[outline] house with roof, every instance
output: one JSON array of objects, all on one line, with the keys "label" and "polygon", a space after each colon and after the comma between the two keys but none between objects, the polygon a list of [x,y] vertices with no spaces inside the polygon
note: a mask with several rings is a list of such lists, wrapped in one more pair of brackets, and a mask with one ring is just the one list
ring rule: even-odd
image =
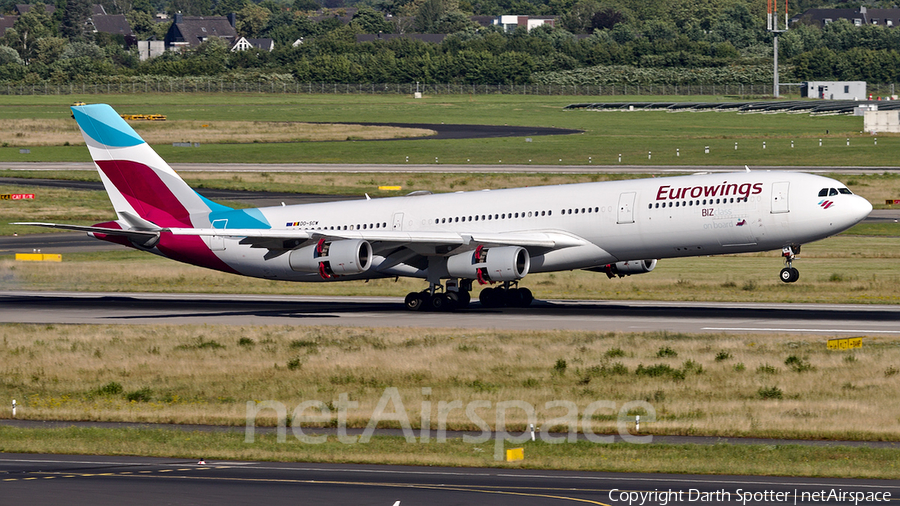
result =
[{"label": "house with roof", "polygon": [[15,15],[4,16],[0,15],[0,36],[4,35],[7,30],[13,27],[19,16]]},{"label": "house with roof", "polygon": [[235,28],[236,17],[233,12],[227,16],[184,16],[179,12],[175,17],[171,26],[165,37],[165,45],[167,50],[182,50],[195,48],[211,37],[217,37],[225,41],[231,47],[238,38]]},{"label": "house with roof", "polygon": [[856,9],[849,8],[843,9],[809,9],[801,14],[790,19],[790,24],[801,23],[815,25],[821,28],[828,24],[841,19],[847,20],[856,26],[869,25],[880,25],[890,27],[900,26],[900,9],[873,9],[862,6]]},{"label": "house with roof", "polygon": [[137,40],[125,16],[126,15],[95,15],[87,20],[88,28],[95,33],[108,33],[114,35],[121,35],[125,41],[126,47],[130,47],[136,44]]},{"label": "house with roof", "polygon": [[[30,11],[34,4],[15,4],[14,11],[19,15],[25,14]],[[56,9],[55,5],[47,2],[44,6],[45,11],[48,15],[52,15]]]},{"label": "house with roof", "polygon": [[542,17],[536,16],[502,15],[495,18],[492,24],[499,26],[506,32],[511,32],[520,27],[524,27],[529,31],[539,26],[548,25],[552,27],[555,26],[556,16],[546,16]]},{"label": "house with roof", "polygon": [[270,52],[274,50],[274,40],[270,38],[252,38],[240,37],[231,48],[231,52],[242,51],[255,48]]}]

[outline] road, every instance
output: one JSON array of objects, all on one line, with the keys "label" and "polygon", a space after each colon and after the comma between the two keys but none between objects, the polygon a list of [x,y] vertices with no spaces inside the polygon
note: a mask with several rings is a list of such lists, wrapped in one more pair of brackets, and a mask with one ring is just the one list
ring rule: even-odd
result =
[{"label": "road", "polygon": [[[323,464],[266,462],[206,461],[202,465],[198,459],[175,459],[117,456],[91,456],[0,454],[0,479],[3,504],[101,506],[179,504],[204,505],[310,505],[435,506],[481,504],[521,506],[584,504],[613,505],[630,505],[703,504],[809,504],[822,505],[855,504],[851,501],[816,500],[809,494],[825,491],[855,493],[893,500],[900,495],[900,485],[895,481],[807,478],[638,474],[532,470],[514,468],[459,468]],[[629,492],[648,493],[644,502]],[[885,504],[866,499],[857,504]]]},{"label": "road", "polygon": [[636,301],[537,301],[529,308],[482,309],[476,301],[468,309],[452,313],[410,312],[404,309],[401,298],[383,297],[267,296],[263,295],[112,293],[0,291],[0,323],[110,324],[256,324],[325,325],[373,327],[484,328],[511,330],[568,330],[640,332],[727,333],[763,333],[838,336],[900,336],[900,306],[873,305],[788,304]]}]

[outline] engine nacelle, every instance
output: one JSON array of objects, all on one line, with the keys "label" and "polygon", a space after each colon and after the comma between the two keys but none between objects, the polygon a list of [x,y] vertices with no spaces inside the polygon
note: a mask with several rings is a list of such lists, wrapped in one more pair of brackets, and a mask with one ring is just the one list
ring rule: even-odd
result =
[{"label": "engine nacelle", "polygon": [[656,267],[658,260],[656,259],[644,259],[646,260],[626,261],[621,261],[614,264],[607,264],[605,267],[605,271],[610,279],[615,276],[623,277],[634,274],[639,274],[651,272]]},{"label": "engine nacelle", "polygon": [[478,280],[480,284],[497,281],[512,281],[520,279],[529,273],[530,265],[530,256],[524,248],[516,246],[490,247],[478,246],[474,251],[455,255],[447,258],[447,269],[451,277]]},{"label": "engine nacelle", "polygon": [[330,241],[323,238],[316,245],[308,246],[290,252],[289,263],[292,270],[300,272],[318,272],[323,279],[331,279],[340,275],[353,274],[359,274],[367,271],[371,265],[373,253],[371,244],[364,240],[338,240]]}]

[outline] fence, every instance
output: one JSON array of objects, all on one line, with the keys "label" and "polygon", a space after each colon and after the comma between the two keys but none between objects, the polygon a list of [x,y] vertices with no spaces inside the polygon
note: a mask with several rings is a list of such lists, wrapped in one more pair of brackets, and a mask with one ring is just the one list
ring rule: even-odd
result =
[{"label": "fence", "polygon": [[276,82],[246,82],[203,80],[173,80],[174,81],[93,84],[75,84],[59,85],[45,84],[0,86],[0,95],[78,95],[144,93],[259,93],[306,94],[412,94],[418,90],[425,94],[435,95],[448,94],[498,94],[592,96],[655,95],[725,95],[729,96],[772,95],[772,84],[688,85],[630,85],[624,84],[602,85],[493,85],[390,83],[374,84]]},{"label": "fence", "polygon": [[[267,93],[290,94],[405,94],[410,95],[417,91],[431,95],[454,94],[459,95],[472,94],[476,95],[497,94],[582,96],[654,96],[677,95],[744,96],[772,96],[772,84],[744,84],[636,85],[622,84],[600,85],[493,85],[390,83],[302,83],[286,81],[276,82],[247,82],[185,79],[156,82],[51,85],[47,84],[25,85],[0,85],[0,95],[74,95],[152,93]],[[887,96],[894,93],[894,84],[870,84],[868,92],[876,96]]]}]

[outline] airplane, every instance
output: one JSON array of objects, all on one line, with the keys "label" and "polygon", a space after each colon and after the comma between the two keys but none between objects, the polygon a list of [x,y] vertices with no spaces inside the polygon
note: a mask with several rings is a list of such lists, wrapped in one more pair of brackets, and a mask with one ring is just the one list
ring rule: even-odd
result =
[{"label": "airplane", "polygon": [[531,290],[517,285],[527,274],[581,269],[619,277],[652,272],[659,259],[781,250],[785,265],[778,275],[783,282],[797,282],[800,273],[792,264],[802,244],[832,236],[862,221],[873,206],[837,180],[805,173],[747,171],[440,194],[419,192],[397,197],[232,210],[197,194],[108,104],[74,105],[72,110],[117,215],[117,220],[89,226],[34,222],[19,224],[83,231],[96,238],[203,267],[251,277],[291,281],[331,282],[404,276],[423,279],[429,288],[406,295],[405,306],[411,310],[453,310],[469,306],[473,285],[489,285],[479,292],[482,307],[527,306],[534,300]]}]

